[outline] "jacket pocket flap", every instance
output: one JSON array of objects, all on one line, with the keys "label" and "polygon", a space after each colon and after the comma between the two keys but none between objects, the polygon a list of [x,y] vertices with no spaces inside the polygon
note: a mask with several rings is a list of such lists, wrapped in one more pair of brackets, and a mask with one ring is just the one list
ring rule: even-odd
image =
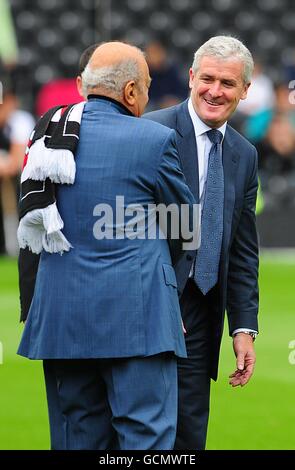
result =
[{"label": "jacket pocket flap", "polygon": [[166,285],[172,285],[172,286],[177,288],[177,283],[174,269],[171,265],[167,264],[163,264],[163,268],[165,280]]}]

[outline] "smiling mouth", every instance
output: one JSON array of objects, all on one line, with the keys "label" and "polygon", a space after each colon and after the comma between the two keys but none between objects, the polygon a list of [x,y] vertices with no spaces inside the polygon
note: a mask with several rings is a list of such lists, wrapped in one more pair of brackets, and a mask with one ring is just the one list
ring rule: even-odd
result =
[{"label": "smiling mouth", "polygon": [[206,99],[204,97],[204,100],[208,105],[216,107],[220,106],[220,104]]}]

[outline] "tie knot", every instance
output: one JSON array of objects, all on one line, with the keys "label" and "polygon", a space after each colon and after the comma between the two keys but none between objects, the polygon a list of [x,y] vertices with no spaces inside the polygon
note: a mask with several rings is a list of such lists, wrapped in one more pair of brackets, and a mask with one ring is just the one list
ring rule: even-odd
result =
[{"label": "tie knot", "polygon": [[212,130],[207,131],[207,135],[210,140],[213,144],[220,144],[222,141],[223,136],[221,132],[219,130],[215,129],[210,129]]}]

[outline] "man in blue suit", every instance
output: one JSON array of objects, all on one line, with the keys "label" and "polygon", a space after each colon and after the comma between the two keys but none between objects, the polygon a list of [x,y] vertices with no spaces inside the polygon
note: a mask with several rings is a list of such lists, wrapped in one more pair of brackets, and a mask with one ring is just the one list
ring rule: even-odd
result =
[{"label": "man in blue suit", "polygon": [[[124,209],[136,211],[139,206],[143,209],[141,222],[147,222],[148,206],[158,204],[188,204],[190,213],[188,224],[192,226],[194,198],[185,182],[175,145],[175,132],[159,124],[137,118],[142,114],[147,103],[150,80],[148,68],[142,52],[138,48],[117,42],[100,45],[93,54],[82,76],[83,91],[88,98],[82,117],[79,142],[75,157],[76,176],[74,185],[57,185],[57,205],[64,224],[63,232],[74,248],[62,255],[42,251],[40,260],[34,295],[18,353],[31,359],[43,359],[51,433],[52,449],[172,449],[175,441],[177,414],[177,370],[176,357],[186,357],[176,282],[168,241],[161,237],[147,238],[148,224],[137,238],[132,236],[129,216],[129,233],[122,236],[122,221],[106,219],[104,228],[109,236],[103,237],[100,207],[105,207],[116,213],[118,196],[124,199]],[[176,255],[181,252],[182,240],[173,240]]]},{"label": "man in blue suit", "polygon": [[176,449],[201,449],[205,448],[209,408],[210,378],[216,380],[225,309],[227,310],[230,334],[233,338],[233,346],[236,357],[236,369],[230,377],[231,386],[245,385],[253,373],[255,358],[253,343],[258,330],[257,318],[258,308],[258,248],[255,221],[255,205],[257,190],[257,150],[227,123],[241,99],[246,98],[253,68],[253,60],[249,51],[239,40],[226,36],[218,36],[210,39],[196,51],[190,73],[191,97],[180,105],[147,114],[143,117],[162,123],[177,132],[177,144],[183,171],[189,186],[202,209],[201,236],[201,245],[198,252],[185,253],[175,266],[183,321],[186,332],[186,344],[188,357],[178,361],[179,392],[179,407]]}]

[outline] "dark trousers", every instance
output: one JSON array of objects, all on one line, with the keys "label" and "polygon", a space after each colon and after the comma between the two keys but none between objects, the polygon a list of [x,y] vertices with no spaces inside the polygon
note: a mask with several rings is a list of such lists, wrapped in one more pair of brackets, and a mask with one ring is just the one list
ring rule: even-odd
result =
[{"label": "dark trousers", "polygon": [[178,358],[178,420],[176,441],[174,448],[178,450],[200,450],[205,448],[209,410],[210,384],[210,312],[208,296],[203,296],[193,281],[189,279],[180,300],[182,316],[184,325],[187,332],[185,336],[188,359]]},{"label": "dark trousers", "polygon": [[110,450],[114,449],[125,450],[145,450],[149,449],[164,450],[173,449],[176,434],[177,412],[177,368],[176,357],[171,353],[164,353],[149,357],[121,359],[43,360],[48,405],[51,437],[51,448],[55,450]]}]

